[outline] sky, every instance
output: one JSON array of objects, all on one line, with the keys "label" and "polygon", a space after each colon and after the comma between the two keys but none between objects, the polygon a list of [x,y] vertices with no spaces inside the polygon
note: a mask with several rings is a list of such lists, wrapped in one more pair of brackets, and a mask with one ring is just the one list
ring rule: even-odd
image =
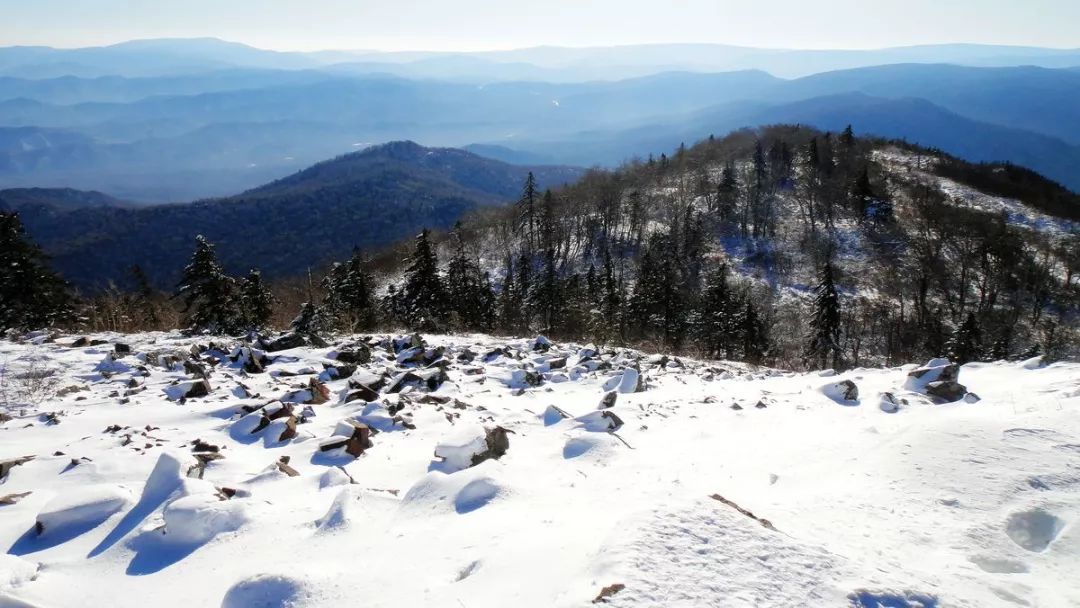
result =
[{"label": "sky", "polygon": [[358,49],[464,51],[518,48],[543,45],[580,46],[677,42],[718,43],[757,47],[800,49],[852,49],[957,42],[1080,48],[1080,0],[529,0],[231,0],[0,0],[0,46],[29,44],[63,47],[96,46],[134,39],[170,37],[215,37],[278,50]]}]

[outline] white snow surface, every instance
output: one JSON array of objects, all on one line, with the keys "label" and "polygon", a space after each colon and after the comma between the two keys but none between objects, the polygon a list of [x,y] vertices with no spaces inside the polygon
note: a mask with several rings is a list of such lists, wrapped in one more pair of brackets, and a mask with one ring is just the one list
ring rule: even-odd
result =
[{"label": "white snow surface", "polygon": [[[61,387],[82,386],[0,424],[0,461],[32,455],[0,482],[0,497],[31,492],[0,510],[0,606],[233,607],[397,606],[534,607],[589,606],[604,588],[619,589],[604,599],[612,606],[1080,607],[1080,365],[1003,362],[962,366],[959,380],[982,399],[939,406],[904,385],[915,364],[889,369],[859,369],[828,376],[756,370],[735,363],[674,360],[662,368],[635,351],[608,348],[584,362],[581,345],[479,336],[424,336],[429,347],[446,346],[448,380],[433,391],[420,381],[371,405],[359,399],[345,404],[348,380],[323,371],[328,355],[357,341],[346,337],[324,349],[304,348],[271,354],[266,373],[249,375],[227,357],[237,344],[224,338],[202,355],[213,391],[207,397],[171,401],[169,387],[192,380],[180,366],[143,365],[148,352],[182,353],[211,339],[154,334],[90,336],[131,345],[134,351],[102,369],[112,344],[70,348],[71,336],[43,344],[0,342],[0,359],[35,356],[58,368]],[[330,388],[330,402],[310,405],[292,438],[281,439],[285,417],[254,433],[261,416],[240,411],[305,393],[311,374],[278,374],[311,371]],[[380,428],[360,458],[318,448],[342,422],[377,412]],[[471,467],[441,467],[436,448],[451,459],[473,449],[485,426],[510,430],[507,454]],[[638,363],[646,391],[621,393],[610,412],[624,423],[610,434],[611,420],[597,412],[605,387],[630,361]],[[378,348],[356,377],[393,376],[404,371],[393,352]],[[860,399],[839,404],[830,387],[847,379],[857,384]],[[195,439],[219,449],[198,474]],[[537,387],[503,381],[526,369],[546,379]],[[893,394],[897,411],[883,412],[883,394]],[[485,352],[509,346],[511,354],[485,358]],[[469,363],[457,359],[466,347],[478,355]],[[549,371],[549,361],[564,357],[567,367]],[[61,412],[58,425],[45,423],[46,412]],[[34,528],[45,517],[44,535]]]}]

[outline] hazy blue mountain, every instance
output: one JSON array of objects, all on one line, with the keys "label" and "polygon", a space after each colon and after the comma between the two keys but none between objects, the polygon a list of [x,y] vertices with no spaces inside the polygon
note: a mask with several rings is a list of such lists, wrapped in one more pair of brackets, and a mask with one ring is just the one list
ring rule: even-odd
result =
[{"label": "hazy blue mountain", "polygon": [[48,47],[0,47],[0,75],[43,78],[71,75],[92,77],[113,75],[134,76],[189,74],[232,68],[299,69],[325,67],[355,73],[388,73],[407,77],[490,82],[498,80],[537,80],[553,82],[579,82],[598,79],[616,80],[668,71],[714,72],[759,69],[781,77],[798,77],[820,72],[895,63],[949,63],[973,66],[1004,66],[1031,65],[1054,68],[1080,66],[1080,50],[964,44],[916,46],[873,50],[813,50],[765,49],[712,44],[653,44],[587,48],[537,47],[506,51],[463,53],[344,51],[324,51],[311,53],[275,52],[210,38],[142,40],[101,47],[62,50]]},{"label": "hazy blue mountain", "polygon": [[18,211],[26,208],[45,206],[61,211],[73,211],[79,209],[107,207],[132,207],[131,203],[94,191],[86,191],[63,188],[23,188],[0,190],[0,208],[10,209]]},{"label": "hazy blue mountain", "polygon": [[784,84],[780,95],[791,100],[859,91],[873,96],[896,98],[919,97],[969,118],[1032,131],[1080,144],[1080,72],[1032,67],[1015,67],[975,69],[949,65],[900,64],[818,74]]},{"label": "hazy blue mountain", "polygon": [[840,131],[850,123],[857,132],[900,139],[943,150],[971,161],[1007,161],[1034,169],[1076,191],[1080,191],[1080,147],[1045,135],[973,120],[959,115],[923,99],[914,98],[886,99],[855,92],[818,97],[785,104],[746,101],[724,104],[709,110],[666,119],[651,125],[623,130],[597,130],[582,132],[569,139],[549,141],[515,141],[515,148],[525,152],[551,155],[561,162],[581,165],[590,158],[605,164],[614,164],[630,158],[666,153],[684,142],[690,144],[710,133],[720,135],[739,128],[783,123],[804,124],[825,130]]},{"label": "hazy blue mountain", "polygon": [[141,77],[107,76],[84,78],[70,75],[52,78],[20,78],[8,76],[0,77],[0,101],[23,98],[55,105],[69,105],[87,102],[131,102],[154,96],[187,95],[225,91],[258,89],[287,85],[306,84],[335,77],[317,70],[287,70],[231,68],[196,74]]},{"label": "hazy blue mountain", "polygon": [[[258,49],[214,41],[148,41],[81,51],[104,62],[143,52],[146,61],[221,59],[204,72],[141,78],[0,79],[0,187],[44,186],[99,190],[125,199],[155,202],[228,195],[282,176],[314,162],[378,142],[409,139],[436,146],[489,145],[479,152],[502,160],[549,160],[584,165],[617,161],[640,152],[666,150],[682,139],[700,136],[700,113],[710,111],[716,131],[744,126],[761,108],[853,93],[884,99],[923,99],[966,120],[1045,138],[1025,138],[1015,158],[1073,184],[1061,165],[1070,153],[1050,140],[1080,146],[1080,71],[1032,67],[980,68],[912,63],[836,71],[786,81],[759,70],[708,73],[689,71],[666,72],[628,79],[581,82],[498,82],[514,66],[536,66],[535,76],[557,80],[555,73],[571,65],[601,71],[620,65],[663,70],[683,58],[697,63],[682,66],[702,70],[700,63],[739,62],[788,56],[792,52],[706,45],[670,45],[581,49],[543,48],[480,54],[326,53],[300,61],[294,54],[266,54]],[[972,62],[1014,58],[1067,60],[1071,51],[957,45],[877,51],[882,58],[915,61],[946,57]],[[356,65],[365,63],[414,68],[453,75],[455,69],[493,70],[491,83],[368,75]],[[971,146],[949,138],[965,129],[943,129],[935,142],[954,152]],[[288,65],[311,61],[316,69],[278,70],[262,67],[222,68],[220,64]],[[917,123],[894,121],[887,135],[923,135]],[[839,52],[844,57],[865,57],[869,51]],[[1005,132],[983,130],[987,142]],[[329,67],[318,64],[342,59],[354,61]],[[832,57],[831,52],[813,52],[806,56]]]},{"label": "hazy blue mountain", "polygon": [[237,196],[187,203],[134,208],[107,206],[72,208],[73,193],[58,191],[54,201],[45,193],[28,203],[23,195],[9,204],[0,190],[0,208],[17,206],[30,234],[53,257],[55,267],[78,286],[89,289],[104,287],[109,281],[125,282],[133,250],[153,280],[162,287],[171,287],[191,251],[195,234],[203,234],[217,244],[221,258],[230,271],[239,273],[256,264],[268,276],[295,275],[348,254],[354,246],[377,247],[410,235],[423,227],[446,228],[465,213],[480,206],[505,204],[518,197],[527,172],[534,171],[539,185],[553,187],[576,180],[582,170],[565,167],[521,167],[487,159],[460,150],[424,148],[410,142],[395,142],[330,160]]}]

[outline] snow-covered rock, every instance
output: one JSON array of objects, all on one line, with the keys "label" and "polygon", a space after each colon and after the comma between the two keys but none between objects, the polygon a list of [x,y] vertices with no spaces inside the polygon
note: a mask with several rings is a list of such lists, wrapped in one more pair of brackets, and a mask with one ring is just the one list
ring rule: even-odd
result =
[{"label": "snow-covered rock", "polygon": [[220,534],[237,530],[250,520],[248,503],[242,500],[222,500],[217,494],[200,493],[179,498],[169,503],[163,511],[166,537],[172,542],[180,544],[201,544],[207,542]]},{"label": "snow-covered rock", "polygon": [[110,484],[100,484],[66,490],[49,501],[37,515],[35,527],[40,535],[49,535],[62,533],[69,529],[82,529],[95,527],[133,503],[132,493],[125,488]]}]

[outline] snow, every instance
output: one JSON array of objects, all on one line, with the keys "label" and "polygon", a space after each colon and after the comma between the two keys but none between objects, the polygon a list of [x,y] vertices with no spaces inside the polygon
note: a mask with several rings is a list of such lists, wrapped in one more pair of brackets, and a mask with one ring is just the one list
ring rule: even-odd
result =
[{"label": "snow", "polygon": [[132,502],[131,493],[118,485],[90,485],[67,489],[46,503],[36,518],[39,534],[43,536],[61,534],[70,528],[93,527],[98,525],[127,506]]},{"label": "snow", "polygon": [[[0,606],[156,605],[166,608],[198,606],[586,606],[606,588],[612,606],[1021,606],[1080,606],[1080,365],[1073,363],[1005,362],[964,365],[959,380],[981,399],[935,405],[907,375],[918,366],[799,374],[682,359],[683,367],[654,365],[641,353],[548,341],[536,352],[536,341],[474,336],[425,336],[429,347],[447,346],[449,380],[433,391],[422,385],[377,401],[344,403],[348,379],[326,379],[331,401],[311,406],[294,439],[282,441],[273,425],[253,434],[263,412],[243,413],[303,391],[312,375],[279,376],[279,370],[322,370],[323,361],[360,338],[343,337],[328,348],[299,348],[268,364],[266,374],[248,374],[228,360],[211,367],[209,396],[171,401],[164,389],[193,381],[181,366],[137,368],[147,353],[185,353],[202,339],[156,334],[91,336],[131,344],[135,353],[110,362],[110,378],[97,371],[109,346],[72,348],[55,343],[0,343],[0,358],[40,357],[57,372],[58,386],[87,386],[19,412],[0,427],[0,460],[36,456],[10,470],[0,494],[32,493],[12,505],[0,505]],[[378,431],[360,458],[318,450],[344,420],[362,420]],[[485,427],[511,430],[507,454],[472,466],[471,454],[485,450]],[[610,378],[619,386],[636,363],[646,390],[621,393],[611,409],[597,410]],[[380,350],[356,373],[365,377],[401,374],[394,353]],[[510,354],[466,364],[455,362],[463,347],[479,354],[509,346]],[[859,400],[838,404],[836,385],[849,380],[858,387]],[[534,371],[543,382],[507,385],[514,371]],[[119,397],[132,377],[147,386],[141,393]],[[566,356],[567,369],[543,371],[549,359]],[[592,367],[573,372],[581,353],[593,355]],[[219,448],[217,452],[193,452],[195,439]],[[58,411],[59,424],[46,425],[38,415]]]},{"label": "snow", "polygon": [[166,535],[169,540],[183,544],[202,544],[223,533],[235,531],[249,521],[248,504],[241,499],[225,500],[213,493],[199,493],[174,500],[165,507],[163,513]]}]

